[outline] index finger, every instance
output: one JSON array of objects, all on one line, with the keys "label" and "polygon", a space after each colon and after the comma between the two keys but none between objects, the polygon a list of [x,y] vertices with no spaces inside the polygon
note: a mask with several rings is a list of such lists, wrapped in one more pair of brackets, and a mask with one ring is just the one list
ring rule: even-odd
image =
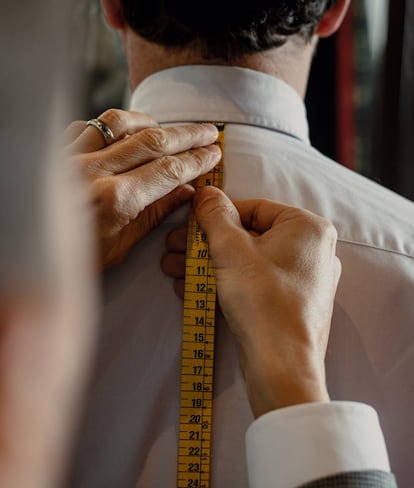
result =
[{"label": "index finger", "polygon": [[124,173],[151,161],[164,157],[186,152],[191,149],[211,145],[216,141],[218,133],[217,128],[211,124],[190,124],[186,125],[164,128],[152,128],[146,129],[116,144],[111,145],[101,153],[95,153],[98,169],[105,169],[105,171],[114,174]]}]

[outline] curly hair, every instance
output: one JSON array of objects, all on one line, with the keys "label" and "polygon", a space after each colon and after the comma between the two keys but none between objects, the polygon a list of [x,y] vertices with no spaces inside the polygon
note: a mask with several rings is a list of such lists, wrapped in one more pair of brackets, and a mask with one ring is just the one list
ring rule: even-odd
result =
[{"label": "curly hair", "polygon": [[208,59],[230,60],[283,45],[289,36],[298,34],[306,40],[310,39],[323,15],[337,0],[253,0],[249,2],[238,0],[210,0],[206,1],[172,0],[121,0],[124,17],[131,28],[138,34],[149,41],[171,48],[193,47],[199,50],[202,56]]}]

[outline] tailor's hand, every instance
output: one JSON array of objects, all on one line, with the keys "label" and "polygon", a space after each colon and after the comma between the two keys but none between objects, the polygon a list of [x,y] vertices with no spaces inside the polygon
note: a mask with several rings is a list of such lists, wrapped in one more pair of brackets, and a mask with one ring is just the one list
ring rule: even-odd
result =
[{"label": "tailor's hand", "polygon": [[74,165],[79,166],[82,172],[90,183],[93,212],[96,218],[99,257],[99,267],[103,269],[120,262],[139,239],[161,223],[167,215],[192,198],[194,190],[188,183],[200,175],[212,169],[221,157],[220,149],[214,144],[218,134],[215,126],[208,124],[194,124],[162,129],[152,118],[145,114],[112,109],[99,117],[114,133],[115,141],[107,147],[103,136],[95,127],[87,126],[85,121],[74,122],[66,131],[66,137],[73,141],[68,147],[68,152]]},{"label": "tailor's hand", "polygon": [[[340,262],[335,255],[336,231],[331,223],[307,211],[265,200],[254,200],[232,203],[219,189],[208,187],[197,192],[194,198],[194,207],[198,221],[207,234],[215,269],[219,303],[230,328],[240,345],[240,362],[253,412],[256,417],[275,409],[299,403],[329,401],[325,380],[324,362],[335,294],[341,270]],[[170,233],[167,239],[168,254],[163,257],[162,267],[164,272],[176,278],[176,291],[182,295],[184,270],[183,266],[186,241],[185,230],[179,229]]]}]

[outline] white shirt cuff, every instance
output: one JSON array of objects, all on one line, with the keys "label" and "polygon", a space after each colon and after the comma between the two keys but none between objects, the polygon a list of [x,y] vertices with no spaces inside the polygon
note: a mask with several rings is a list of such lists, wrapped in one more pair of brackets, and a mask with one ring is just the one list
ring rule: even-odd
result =
[{"label": "white shirt cuff", "polygon": [[251,488],[293,488],[305,483],[341,472],[375,469],[390,472],[389,461],[383,436],[376,411],[368,405],[351,402],[331,402],[329,403],[310,403],[285,408],[270,412],[257,419],[249,428],[246,435],[247,463]]}]

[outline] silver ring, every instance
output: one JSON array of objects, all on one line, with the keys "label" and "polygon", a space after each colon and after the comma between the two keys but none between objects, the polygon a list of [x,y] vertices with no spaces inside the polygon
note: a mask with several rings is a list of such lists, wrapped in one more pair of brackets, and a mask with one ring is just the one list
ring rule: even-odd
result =
[{"label": "silver ring", "polygon": [[91,119],[87,121],[87,126],[92,126],[99,130],[105,140],[107,146],[116,140],[112,131],[105,123],[100,120],[96,118],[95,119]]}]

